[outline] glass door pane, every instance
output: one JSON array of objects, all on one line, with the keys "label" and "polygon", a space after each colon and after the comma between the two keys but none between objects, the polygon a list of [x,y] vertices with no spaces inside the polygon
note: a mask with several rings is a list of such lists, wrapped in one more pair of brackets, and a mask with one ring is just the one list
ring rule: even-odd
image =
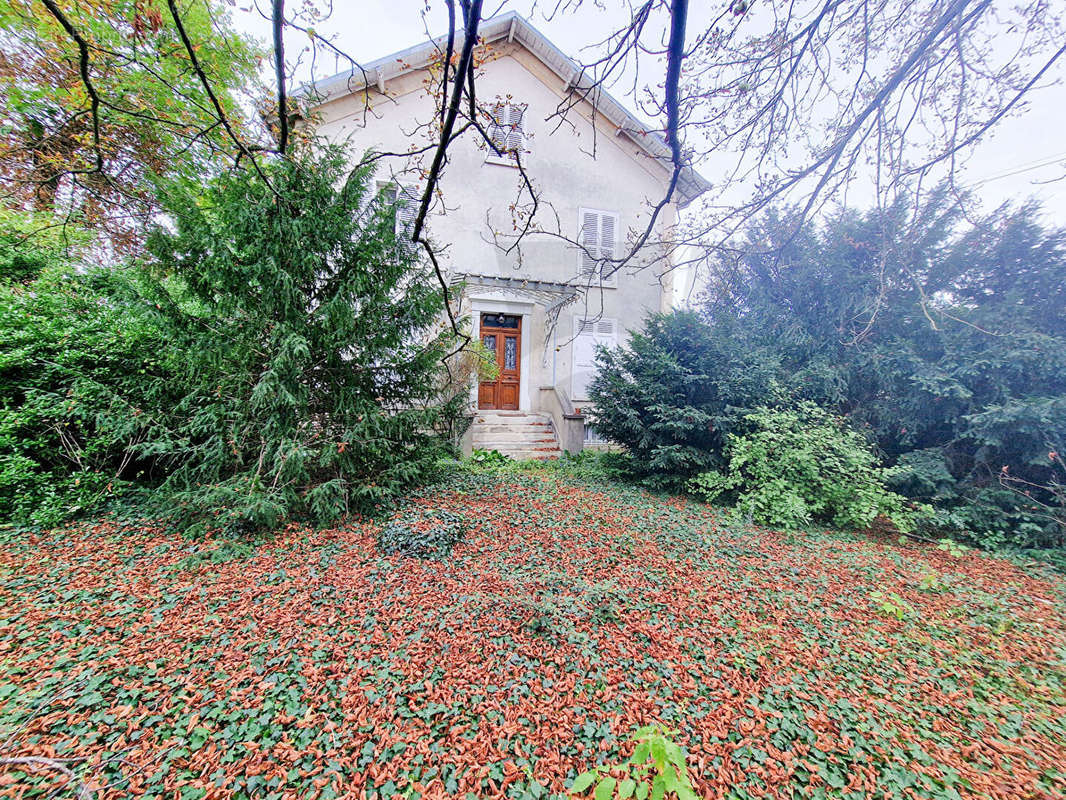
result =
[{"label": "glass door pane", "polygon": [[517,338],[510,336],[505,337],[504,364],[503,368],[507,370],[513,370],[517,369]]}]

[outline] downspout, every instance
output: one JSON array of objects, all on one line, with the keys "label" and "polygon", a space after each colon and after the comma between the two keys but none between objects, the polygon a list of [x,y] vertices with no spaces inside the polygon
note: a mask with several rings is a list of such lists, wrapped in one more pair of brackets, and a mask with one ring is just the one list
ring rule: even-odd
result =
[{"label": "downspout", "polygon": [[553,388],[557,387],[557,379],[556,375],[557,357],[558,350],[557,345],[557,325],[553,327],[552,334],[552,354],[553,358],[552,375],[552,384]]}]

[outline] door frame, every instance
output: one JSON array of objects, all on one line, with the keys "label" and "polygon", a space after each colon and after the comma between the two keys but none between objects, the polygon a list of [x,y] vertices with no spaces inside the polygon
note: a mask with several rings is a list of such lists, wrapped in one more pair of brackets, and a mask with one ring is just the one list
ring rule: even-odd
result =
[{"label": "door frame", "polygon": [[[471,298],[472,334],[475,339],[480,340],[481,313],[503,313],[522,317],[520,337],[519,389],[518,411],[531,411],[531,363],[535,355],[531,346],[534,304],[526,302],[518,302],[490,297]],[[478,395],[478,382],[474,381],[470,391],[471,402],[476,411]]]},{"label": "door frame", "polygon": [[[498,312],[482,312],[480,338],[482,342],[490,336],[494,338],[493,352],[495,356],[499,373],[494,381],[479,381],[478,392],[478,410],[519,411],[521,383],[521,374],[522,350],[521,345],[522,315],[498,315],[505,316],[516,323],[514,327],[505,327],[489,323]],[[513,342],[515,351],[513,366],[509,368],[504,366],[507,342]],[[482,390],[492,386],[490,390],[492,406],[482,406]],[[505,404],[504,398],[505,394],[508,399]],[[505,393],[505,386],[510,390]]]}]

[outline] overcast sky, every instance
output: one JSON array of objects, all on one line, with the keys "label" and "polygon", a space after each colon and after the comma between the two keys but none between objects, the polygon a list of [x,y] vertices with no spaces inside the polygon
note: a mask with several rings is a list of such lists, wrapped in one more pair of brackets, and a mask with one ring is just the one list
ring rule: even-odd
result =
[{"label": "overcast sky", "polygon": [[[1000,124],[960,172],[963,185],[972,188],[987,211],[1009,199],[1020,201],[1032,196],[1043,203],[1046,223],[1066,227],[1066,83],[1066,67],[1060,64],[1055,76],[1059,83],[1034,92],[1027,111]],[[426,39],[426,25],[434,36],[447,31],[446,5],[429,0],[430,9],[426,12],[426,0],[362,0],[358,3],[335,0],[333,17],[315,26],[320,35],[336,35],[335,44],[363,63],[396,52]],[[584,49],[603,38],[627,17],[608,0],[608,10],[597,9],[594,3],[584,3],[577,11],[558,14],[555,19],[547,20],[541,10],[552,6],[535,6],[530,2],[507,3],[504,8],[519,11],[568,55],[588,61],[595,51]],[[240,29],[265,40],[269,35],[269,25],[256,10],[240,5],[234,11],[234,23]],[[296,33],[288,33],[287,47],[294,50],[303,45]],[[332,62],[315,67],[318,78],[334,70]],[[619,91],[612,92],[632,111],[635,105]],[[693,19],[689,27],[694,30],[699,21]],[[489,2],[486,7],[494,10],[497,6]]]}]

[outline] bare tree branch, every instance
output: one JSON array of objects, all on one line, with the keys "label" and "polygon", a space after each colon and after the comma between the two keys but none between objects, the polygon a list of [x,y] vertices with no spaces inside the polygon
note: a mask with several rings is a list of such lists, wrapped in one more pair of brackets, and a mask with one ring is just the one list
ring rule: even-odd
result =
[{"label": "bare tree branch", "polygon": [[284,38],[284,0],[273,0],[273,14],[272,19],[278,115],[279,134],[278,139],[278,149],[281,154],[285,154],[288,146],[289,126],[287,103]]},{"label": "bare tree branch", "polygon": [[43,4],[61,25],[78,46],[79,52],[79,69],[82,82],[90,98],[90,110],[93,128],[93,148],[95,152],[95,167],[90,171],[100,173],[103,169],[103,155],[101,147],[99,108],[100,104],[100,98],[93,84],[90,74],[90,66],[89,45],[53,0],[42,0]]},{"label": "bare tree branch", "polygon": [[169,9],[174,23],[193,68],[211,102],[219,121],[229,137],[237,148],[239,153],[238,160],[243,156],[248,158],[257,173],[267,187],[277,196],[277,192],[262,169],[251,150],[238,135],[232,126],[220,101],[201,65],[194,47],[182,22],[175,0],[167,0]]}]

